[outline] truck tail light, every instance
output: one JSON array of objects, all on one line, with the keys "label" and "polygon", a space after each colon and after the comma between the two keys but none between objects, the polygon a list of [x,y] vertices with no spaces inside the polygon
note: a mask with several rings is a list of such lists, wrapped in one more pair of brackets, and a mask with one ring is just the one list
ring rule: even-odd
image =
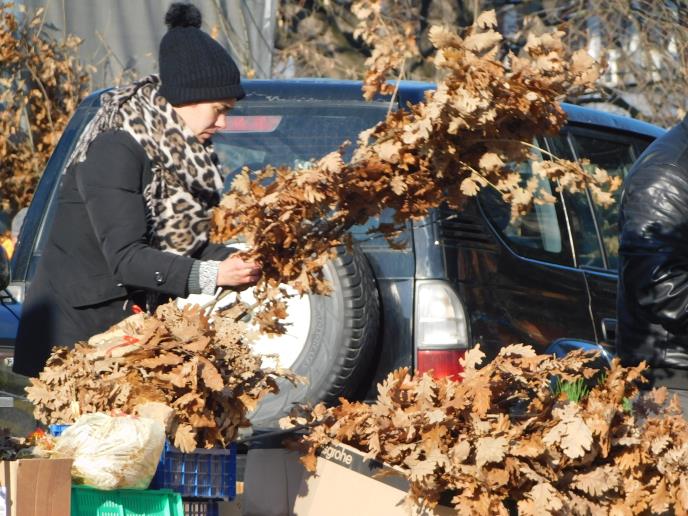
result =
[{"label": "truck tail light", "polygon": [[455,380],[461,380],[460,373],[463,372],[463,368],[459,362],[460,359],[465,357],[466,350],[418,350],[417,355],[417,372],[421,373],[423,372],[432,371],[433,378],[450,377]]},{"label": "truck tail light", "polygon": [[468,347],[468,329],[464,307],[455,291],[448,283],[438,280],[418,280],[416,284],[415,309],[415,333],[416,367],[417,372],[433,371],[433,377],[453,376],[458,379],[458,375],[463,370],[458,360],[463,357]]}]

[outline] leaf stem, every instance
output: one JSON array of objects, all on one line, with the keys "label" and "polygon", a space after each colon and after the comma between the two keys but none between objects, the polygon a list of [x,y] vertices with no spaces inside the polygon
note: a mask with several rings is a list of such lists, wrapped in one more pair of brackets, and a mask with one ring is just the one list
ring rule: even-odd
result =
[{"label": "leaf stem", "polygon": [[234,291],[227,289],[221,288],[219,293],[214,296],[210,301],[201,306],[201,310],[207,310],[208,313],[212,312],[215,307],[219,301],[226,297]]},{"label": "leaf stem", "polygon": [[466,163],[462,161],[459,161],[459,163],[483,179],[488,185],[492,187],[499,192],[503,191],[502,190],[498,188],[495,184],[490,181],[481,173]]}]

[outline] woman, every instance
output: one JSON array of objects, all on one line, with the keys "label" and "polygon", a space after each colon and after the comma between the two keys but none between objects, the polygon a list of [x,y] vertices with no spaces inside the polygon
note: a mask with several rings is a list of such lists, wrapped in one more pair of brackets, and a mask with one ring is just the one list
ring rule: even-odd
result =
[{"label": "woman", "polygon": [[34,377],[41,371],[53,346],[68,346],[101,332],[131,314],[134,304],[151,310],[161,301],[194,293],[213,293],[217,287],[243,288],[257,281],[260,271],[257,265],[229,255],[228,248],[207,243],[210,210],[218,203],[223,183],[209,140],[215,132],[224,128],[226,113],[243,95],[238,68],[228,53],[201,29],[201,14],[195,6],[176,3],[169,8],[165,18],[169,29],[161,41],[159,54],[160,76],[151,76],[101,96],[101,107],[79,140],[62,182],[57,213],[46,248],[26,297],[16,342],[14,372]]}]

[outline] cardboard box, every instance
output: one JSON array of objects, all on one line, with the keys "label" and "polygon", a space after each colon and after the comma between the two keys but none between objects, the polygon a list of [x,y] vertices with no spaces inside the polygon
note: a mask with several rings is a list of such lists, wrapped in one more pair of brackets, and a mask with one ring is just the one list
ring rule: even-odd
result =
[{"label": "cardboard box", "polygon": [[411,514],[418,516],[443,516],[456,514],[451,508],[438,506],[434,511],[419,509],[411,510],[405,502],[408,489],[408,482],[397,469],[373,460],[364,460],[362,452],[345,445],[324,447],[317,460],[316,474],[308,474],[299,462],[297,453],[279,449],[253,450],[248,451],[245,478],[245,489],[242,508],[244,516],[270,516],[274,515],[319,516],[323,515],[334,516],[407,516]]},{"label": "cardboard box", "polygon": [[71,495],[71,459],[39,459],[35,458],[0,462],[0,516],[69,516],[71,509],[70,505]]},{"label": "cardboard box", "polygon": [[237,495],[235,499],[231,501],[218,501],[218,516],[242,516],[241,503],[241,495]]},{"label": "cardboard box", "polygon": [[247,454],[245,467],[241,508],[243,516],[284,516],[292,514],[295,500],[304,478],[307,473],[299,460],[299,453],[280,448],[269,448],[265,449],[250,449]]}]

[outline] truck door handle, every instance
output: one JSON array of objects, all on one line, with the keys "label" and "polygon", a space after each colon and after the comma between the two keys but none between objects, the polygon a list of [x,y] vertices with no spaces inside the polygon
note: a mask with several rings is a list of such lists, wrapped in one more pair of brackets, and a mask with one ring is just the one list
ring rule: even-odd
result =
[{"label": "truck door handle", "polygon": [[610,318],[603,318],[601,321],[601,326],[602,334],[604,341],[610,344],[614,343],[616,339],[616,334],[617,320]]}]

